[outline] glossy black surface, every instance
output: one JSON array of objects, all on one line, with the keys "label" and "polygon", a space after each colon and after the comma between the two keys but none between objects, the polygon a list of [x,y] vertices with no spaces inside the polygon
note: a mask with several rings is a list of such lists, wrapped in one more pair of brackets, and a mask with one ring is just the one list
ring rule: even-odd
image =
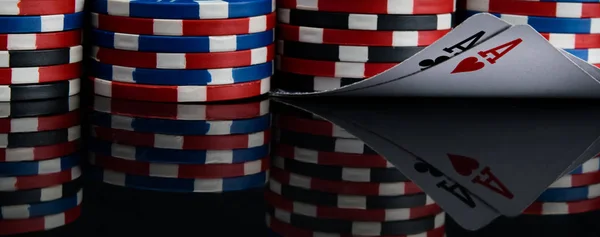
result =
[{"label": "glossy black surface", "polygon": [[[268,236],[265,221],[265,213],[267,209],[264,197],[264,188],[218,194],[191,194],[150,191],[115,186],[86,179],[85,192],[82,217],[74,223],[67,226],[44,232],[25,234],[14,236],[76,237],[157,236],[175,236],[179,237],[196,236]],[[522,216],[515,218],[499,218],[490,225],[478,231],[473,232],[464,230],[456,225],[451,218],[446,217],[446,237],[481,237],[534,236],[547,237],[551,236],[564,237],[587,237],[600,236],[600,211],[586,213],[557,216]],[[468,106],[472,102],[456,101],[455,105]],[[477,106],[488,103],[493,107],[494,101],[476,102]],[[546,104],[550,102],[526,101],[533,106],[539,103]],[[434,100],[426,103],[436,103]],[[581,106],[581,102],[576,102]]]}]

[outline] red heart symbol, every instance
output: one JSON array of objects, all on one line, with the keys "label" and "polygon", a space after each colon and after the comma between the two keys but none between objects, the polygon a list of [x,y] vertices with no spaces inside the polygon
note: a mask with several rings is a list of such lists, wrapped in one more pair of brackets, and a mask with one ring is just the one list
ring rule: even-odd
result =
[{"label": "red heart symbol", "polygon": [[447,154],[456,172],[464,176],[470,176],[474,170],[478,169],[479,167],[479,162],[476,160],[472,158],[464,156],[451,154]]},{"label": "red heart symbol", "polygon": [[483,62],[479,62],[477,57],[469,57],[462,60],[451,73],[451,74],[458,73],[476,71],[481,69],[486,66]]}]

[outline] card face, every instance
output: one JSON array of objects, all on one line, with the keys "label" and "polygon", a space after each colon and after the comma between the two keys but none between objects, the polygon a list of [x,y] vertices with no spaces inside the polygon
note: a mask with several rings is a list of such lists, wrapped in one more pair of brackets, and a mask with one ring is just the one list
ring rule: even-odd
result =
[{"label": "card face", "polygon": [[[476,230],[486,225],[499,216],[498,212],[474,195],[461,185],[455,182],[439,170],[425,161],[414,156],[407,150],[352,121],[351,118],[355,116],[368,116],[372,113],[377,113],[368,104],[356,107],[348,108],[322,103],[312,103],[304,101],[287,101],[299,106],[299,108],[312,112],[332,122],[361,139],[380,154],[385,157],[398,169],[415,183],[431,197],[458,223],[464,228],[471,230]],[[337,116],[336,112],[351,113],[354,116]]]},{"label": "card face", "polygon": [[[346,92],[350,92],[365,87],[371,87],[383,83],[398,79],[412,74],[417,73],[441,63],[452,57],[462,53],[502,31],[508,29],[511,25],[490,14],[482,13],[474,16],[468,19],[458,26],[445,36],[423,50],[402,63],[386,72],[367,80],[338,89],[324,92],[288,94],[276,92],[272,95],[279,96],[300,96],[322,95],[326,96],[339,95],[347,95]],[[380,95],[377,93],[370,93],[364,94],[360,93],[357,95],[376,96]]]}]

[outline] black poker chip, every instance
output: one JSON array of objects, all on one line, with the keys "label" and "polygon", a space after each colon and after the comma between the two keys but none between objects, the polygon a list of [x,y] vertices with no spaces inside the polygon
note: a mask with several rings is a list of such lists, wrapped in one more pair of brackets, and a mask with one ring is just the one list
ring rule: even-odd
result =
[{"label": "black poker chip", "polygon": [[66,113],[78,109],[80,106],[80,97],[76,95],[76,96],[45,100],[26,101],[0,102],[0,118],[10,118],[33,117],[43,116]]},{"label": "black poker chip", "polygon": [[79,178],[73,181],[60,185],[42,188],[25,190],[13,191],[0,191],[0,203],[5,206],[12,205],[17,205],[26,204],[49,201],[76,195],[83,186],[83,178]]},{"label": "black poker chip", "polygon": [[423,233],[441,226],[444,224],[445,218],[444,213],[439,214],[434,216],[430,216],[416,219],[397,221],[379,222],[369,222],[332,219],[317,218],[288,212],[268,205],[267,212],[277,219],[290,224],[296,227],[311,230],[330,233],[349,234],[360,236],[375,236],[398,235],[410,235]]},{"label": "black poker chip", "polygon": [[12,50],[0,52],[2,54],[4,54],[7,60],[0,60],[0,68],[29,67],[35,67],[68,64],[82,61],[83,47],[80,45],[67,48],[36,50]]},{"label": "black poker chip", "polygon": [[0,137],[0,147],[5,148],[30,147],[44,146],[73,141],[80,138],[80,126],[76,126],[65,129],[37,132],[13,133],[2,134]]},{"label": "black poker chip", "polygon": [[73,96],[73,95],[80,93],[80,79],[74,79],[70,80],[51,83],[35,84],[21,84],[0,86],[0,101],[12,101],[35,100],[39,100]]},{"label": "black poker chip", "polygon": [[292,9],[278,8],[278,21],[283,23],[302,26],[337,29],[366,30],[389,31],[413,31],[450,29],[453,25],[454,14],[418,15],[374,14],[357,14],[341,12],[314,11],[308,10]]},{"label": "black poker chip", "polygon": [[355,209],[383,209],[406,208],[425,206],[434,202],[424,193],[408,195],[392,196],[368,196],[344,195],[313,190],[306,189],[292,186],[279,183],[279,182],[271,178],[269,185],[270,190],[278,194],[291,200],[322,206],[337,207]]},{"label": "black poker chip", "polygon": [[424,49],[426,47],[420,46],[394,47],[392,46],[354,46],[327,44],[306,43],[304,42],[277,40],[278,46],[277,50],[279,54],[296,58],[318,60],[352,62],[397,62],[399,63],[409,58]]},{"label": "black poker chip", "polygon": [[275,79],[272,83],[273,88],[296,92],[310,92],[321,91],[340,88],[341,87],[353,84],[363,80],[358,78],[327,78],[315,76],[298,74],[279,71],[275,75]]},{"label": "black poker chip", "polygon": [[393,167],[389,168],[351,168],[339,166],[325,165],[306,163],[296,160],[277,157],[273,157],[273,163],[275,167],[298,174],[325,180],[347,181],[356,182],[400,182],[411,181],[407,177],[402,174],[399,170]]},{"label": "black poker chip", "polygon": [[345,153],[360,154],[379,154],[369,147],[360,140],[359,139],[341,138],[314,135],[310,134],[294,132],[281,129],[275,130],[275,139],[279,142],[285,144],[314,150]]}]

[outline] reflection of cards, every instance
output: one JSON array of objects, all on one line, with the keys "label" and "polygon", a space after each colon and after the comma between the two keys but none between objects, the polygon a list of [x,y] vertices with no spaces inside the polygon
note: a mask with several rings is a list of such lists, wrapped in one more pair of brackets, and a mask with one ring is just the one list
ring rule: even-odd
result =
[{"label": "reflection of cards", "polygon": [[[489,190],[503,196],[508,199],[514,199],[514,194],[494,175],[489,166],[481,167],[479,163],[476,159],[469,157],[459,155],[451,154],[447,154],[451,164],[457,174],[467,177],[473,176],[475,177],[471,180],[473,183],[481,185],[485,187]],[[477,174],[477,170],[480,170]]]},{"label": "reflection of cards", "polygon": [[[326,119],[345,129],[352,134],[361,138],[364,142],[369,144],[380,154],[384,156],[407,177],[423,190],[458,223],[465,228],[473,230],[478,229],[488,224],[499,215],[496,211],[471,193],[465,188],[451,179],[436,168],[430,165],[422,159],[417,158],[409,152],[385,139],[358,125],[348,121],[346,116],[337,117],[338,114],[345,113],[340,106],[335,106],[325,103],[303,103],[300,99],[299,104],[293,103]],[[356,112],[360,109],[350,105],[349,111]],[[371,110],[369,113],[378,111]]]},{"label": "reflection of cards", "polygon": [[[471,193],[466,189],[462,186],[456,183],[454,183],[446,179],[444,179],[436,184],[437,187],[443,189],[447,192],[454,196],[459,200],[469,207],[472,208],[478,207]],[[429,164],[423,161],[418,161],[420,162],[415,163],[413,167],[417,172],[421,173],[425,173],[435,178],[442,178],[446,176],[437,169]]]}]

